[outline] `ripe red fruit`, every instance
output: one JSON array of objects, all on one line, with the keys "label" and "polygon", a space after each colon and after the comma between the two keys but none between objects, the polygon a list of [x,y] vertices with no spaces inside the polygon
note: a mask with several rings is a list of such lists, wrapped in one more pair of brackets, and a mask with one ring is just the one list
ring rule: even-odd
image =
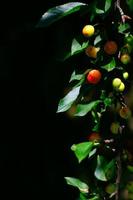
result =
[{"label": "ripe red fruit", "polygon": [[88,137],[89,141],[99,141],[101,138],[100,134],[95,132],[91,133]]},{"label": "ripe red fruit", "polygon": [[92,84],[96,84],[101,80],[101,76],[102,76],[100,71],[95,69],[93,70],[92,70],[88,73],[87,78],[88,82]]}]

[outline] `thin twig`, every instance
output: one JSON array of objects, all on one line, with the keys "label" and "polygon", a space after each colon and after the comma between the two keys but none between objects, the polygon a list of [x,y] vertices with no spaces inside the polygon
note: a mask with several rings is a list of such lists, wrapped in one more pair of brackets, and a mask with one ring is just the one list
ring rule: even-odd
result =
[{"label": "thin twig", "polygon": [[131,19],[131,17],[127,15],[125,15],[123,10],[122,9],[120,5],[120,0],[116,0],[116,6],[118,9],[120,13],[122,22],[123,22],[124,24],[127,19]]},{"label": "thin twig", "polygon": [[120,184],[122,171],[121,160],[121,153],[120,151],[117,157],[116,156],[117,166],[117,174],[116,183],[116,187],[115,200],[119,200],[120,192]]}]

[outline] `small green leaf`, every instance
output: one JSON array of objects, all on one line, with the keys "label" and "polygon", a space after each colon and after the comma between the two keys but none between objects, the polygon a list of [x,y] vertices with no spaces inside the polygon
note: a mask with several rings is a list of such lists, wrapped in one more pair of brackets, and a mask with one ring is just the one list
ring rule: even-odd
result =
[{"label": "small green leaf", "polygon": [[112,104],[112,98],[107,97],[107,98],[104,99],[104,103],[105,107],[111,106]]},{"label": "small green leaf", "polygon": [[104,167],[106,164],[106,162],[103,156],[99,156],[98,154],[97,159],[97,166],[95,171],[94,174],[97,179],[103,181],[107,181],[107,179],[105,175],[104,168]]},{"label": "small green leaf", "polygon": [[71,55],[72,55],[77,51],[81,49],[81,46],[79,42],[75,39],[73,39],[72,44],[71,51]]},{"label": "small green leaf", "polygon": [[71,3],[62,4],[64,5],[57,6],[48,10],[47,12],[43,14],[40,20],[36,26],[38,28],[46,27],[50,25],[60,19],[66,16],[78,11],[83,7],[87,6],[87,4],[79,2],[69,2]]},{"label": "small green leaf", "polygon": [[104,9],[106,13],[111,7],[112,1],[113,0],[106,0],[105,3],[105,9]]},{"label": "small green leaf", "polygon": [[133,173],[133,166],[129,165],[127,165],[127,169],[131,172]]},{"label": "small green leaf", "polygon": [[95,45],[99,44],[102,40],[101,36],[99,35],[95,38],[94,42],[94,46]]},{"label": "small green leaf", "polygon": [[96,154],[97,150],[95,147],[92,151],[90,151],[88,158],[89,156],[89,158]]},{"label": "small green leaf", "polygon": [[104,14],[104,10],[96,8],[95,7],[95,12],[98,14]]},{"label": "small green leaf", "polygon": [[83,74],[76,74],[75,70],[72,74],[69,82],[71,82],[75,80],[79,81],[83,78],[84,78],[85,75]]},{"label": "small green leaf", "polygon": [[85,116],[88,112],[93,111],[91,110],[97,107],[97,105],[102,101],[98,100],[95,100],[97,101],[93,101],[88,104],[78,104],[77,107],[76,111],[75,116]]},{"label": "small green leaf", "polygon": [[92,149],[94,145],[94,143],[92,142],[82,142],[84,143],[74,144],[72,145],[71,150],[74,151],[75,154],[79,162],[79,163],[88,156]]},{"label": "small green leaf", "polygon": [[69,109],[74,102],[77,98],[79,94],[80,88],[82,86],[78,86],[78,87],[73,88],[66,96],[59,101],[58,110],[57,108],[57,113],[62,112],[64,112]]},{"label": "small green leaf", "polygon": [[68,185],[70,185],[76,187],[81,191],[79,192],[88,193],[89,188],[87,184],[76,178],[69,177],[65,177],[65,179]]},{"label": "small green leaf", "polygon": [[123,23],[125,24],[120,24],[118,27],[118,32],[123,34],[124,33],[128,31],[130,31],[128,30],[132,27],[127,23]]},{"label": "small green leaf", "polygon": [[83,42],[82,44],[79,43],[77,39],[74,38],[72,42],[71,51],[71,56],[79,53],[83,51],[84,51],[85,47],[86,49],[88,45],[88,40],[87,42]]},{"label": "small green leaf", "polygon": [[109,72],[113,70],[116,66],[116,62],[114,58],[112,58],[111,62],[103,66],[100,67],[108,71]]}]

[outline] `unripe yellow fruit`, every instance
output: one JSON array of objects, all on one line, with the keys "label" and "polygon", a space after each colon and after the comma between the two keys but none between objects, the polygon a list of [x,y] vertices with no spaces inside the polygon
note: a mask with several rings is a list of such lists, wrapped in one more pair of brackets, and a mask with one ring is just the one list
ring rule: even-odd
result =
[{"label": "unripe yellow fruit", "polygon": [[125,85],[122,81],[121,83],[117,90],[120,92],[123,92],[125,88]]},{"label": "unripe yellow fruit", "polygon": [[128,80],[129,74],[128,72],[124,72],[123,74],[123,78],[126,80],[127,78]]},{"label": "unripe yellow fruit", "polygon": [[92,37],[90,36],[94,35],[95,30],[94,26],[90,25],[88,25],[84,26],[84,28],[82,30],[82,34],[86,37]]},{"label": "unripe yellow fruit", "polygon": [[118,88],[120,86],[121,82],[122,82],[120,78],[114,78],[112,82],[112,84],[114,88]]}]

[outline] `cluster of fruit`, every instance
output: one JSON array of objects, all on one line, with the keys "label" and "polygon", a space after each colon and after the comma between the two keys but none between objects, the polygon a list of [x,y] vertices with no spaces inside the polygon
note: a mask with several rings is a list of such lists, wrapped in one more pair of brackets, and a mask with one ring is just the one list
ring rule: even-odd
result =
[{"label": "cluster of fruit", "polygon": [[[132,50],[133,42],[133,36],[129,35],[126,38],[125,36],[124,46],[119,50],[117,43],[114,41],[106,41],[104,45],[102,50],[106,55],[111,56],[117,54],[118,54],[118,61],[123,65],[123,69],[130,61],[131,63],[131,58],[130,54]],[[123,92],[125,89],[125,85],[124,80],[127,80],[129,76],[129,74],[125,69],[122,74],[122,77],[123,81],[118,77],[113,78],[112,83],[112,88],[114,92],[119,93]],[[87,82],[94,85],[99,83],[102,77],[102,73],[101,70],[97,69],[91,69],[87,75]],[[85,50],[85,54],[92,59],[96,59],[98,56],[98,52],[100,51],[100,47],[89,45]],[[95,30],[94,26],[90,25],[87,25],[83,27],[82,32],[83,36],[87,37],[88,38],[92,37],[95,34]],[[131,118],[131,110],[125,105],[120,108],[119,113],[120,117],[124,119],[129,119],[130,116]],[[113,134],[118,134],[120,129],[120,123],[117,121],[111,123],[110,130]],[[94,132],[90,134],[88,138],[91,141],[97,140],[96,141],[102,140],[101,139],[101,137],[99,133],[95,132]]]}]

